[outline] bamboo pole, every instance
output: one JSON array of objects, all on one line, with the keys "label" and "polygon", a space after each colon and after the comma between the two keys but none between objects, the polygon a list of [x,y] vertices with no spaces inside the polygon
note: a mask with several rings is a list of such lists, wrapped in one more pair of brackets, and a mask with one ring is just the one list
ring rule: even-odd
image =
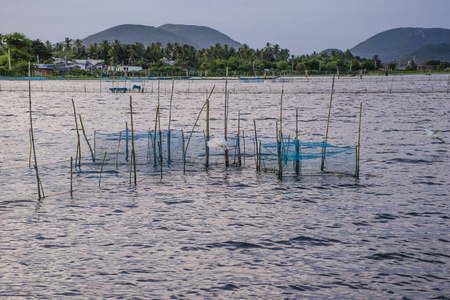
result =
[{"label": "bamboo pole", "polygon": [[147,163],[149,163],[150,159],[150,148],[151,134],[151,130],[149,127],[147,138]]},{"label": "bamboo pole", "polygon": [[358,125],[358,136],[357,153],[357,160],[355,176],[357,178],[359,178],[359,172],[360,166],[359,162],[360,160],[360,137],[361,127],[362,109],[362,101],[360,104],[359,127]]},{"label": "bamboo pole", "polygon": [[[153,152],[154,154],[156,151],[155,146],[153,142],[154,139],[150,129],[149,127],[149,137],[152,142],[151,144]],[[149,155],[150,157],[150,154]],[[154,166],[155,168],[155,165]]]},{"label": "bamboo pole", "polygon": [[80,122],[83,134],[86,141],[88,145],[92,158],[93,162],[95,162],[95,158],[93,150],[86,135],[84,127],[82,120],[82,116],[80,114],[79,116]]},{"label": "bamboo pole", "polygon": [[101,178],[104,164],[106,159],[107,151],[106,151],[104,155],[103,161],[102,163],[100,172],[99,177],[99,188],[101,188]]},{"label": "bamboo pole", "polygon": [[210,104],[208,96],[208,92],[206,89],[206,97],[207,95],[206,104],[206,128],[205,155],[205,167],[208,168],[209,166],[209,150],[208,143],[210,139]]},{"label": "bamboo pole", "polygon": [[174,89],[174,79],[172,79],[172,86],[170,99],[169,108],[169,120],[167,136],[167,147],[168,151],[167,156],[168,165],[170,165],[171,155],[171,124],[172,108],[172,104]]},{"label": "bamboo pole", "polygon": [[182,153],[183,169],[183,174],[185,174],[186,168],[186,158],[185,141],[184,132],[182,128]]},{"label": "bamboo pole", "polygon": [[254,119],[254,125],[255,141],[255,156],[256,162],[255,160],[256,166],[256,171],[259,172],[260,172],[259,166],[260,164],[259,165],[258,144],[257,131],[256,126],[256,122]]},{"label": "bamboo pole", "polygon": [[29,139],[30,145],[29,160],[29,168],[31,168],[31,161],[32,159],[33,147],[31,133],[31,128],[29,131]]},{"label": "bamboo pole", "polygon": [[70,193],[72,196],[73,190],[73,157],[71,157],[70,162]]},{"label": "bamboo pole", "polygon": [[298,107],[296,110],[296,126],[295,139],[294,144],[295,142],[295,171],[296,175],[299,175],[300,171],[300,150],[300,146],[298,136]]},{"label": "bamboo pole", "polygon": [[261,161],[262,147],[262,143],[263,142],[259,141],[258,160],[258,170],[260,173],[261,169],[261,163],[262,159]]},{"label": "bamboo pole", "polygon": [[240,147],[240,109],[238,112],[238,122],[237,139],[237,143],[238,159],[238,166],[241,166],[242,164],[241,152]]},{"label": "bamboo pole", "polygon": [[77,164],[77,160],[78,162],[78,168],[80,168],[81,162],[81,143],[79,130],[78,123],[76,115],[76,110],[74,100],[72,99],[73,108],[75,121],[77,136],[77,157],[76,155],[75,167]]},{"label": "bamboo pole", "polygon": [[[155,150],[154,153],[154,167],[155,169],[157,165],[157,161],[156,156],[157,156],[156,151],[156,137],[158,128],[158,124],[159,108],[159,102],[156,109],[155,120],[155,125],[153,141],[153,149]],[[158,82],[159,84],[159,81]],[[158,90],[159,92],[159,89]]]},{"label": "bamboo pole", "polygon": [[93,152],[94,150],[94,159],[96,156],[96,130],[94,130],[94,142],[93,140],[94,147]]},{"label": "bamboo pole", "polygon": [[137,184],[136,163],[135,147],[134,140],[134,132],[133,117],[132,98],[132,96],[130,96],[130,114],[131,124],[130,122],[131,128],[131,133],[132,151],[132,161],[134,172],[134,182],[135,186]]},{"label": "bamboo pole", "polygon": [[125,156],[126,161],[128,161],[129,155],[129,141],[128,128],[128,124],[126,121],[126,132],[125,130],[126,136],[126,158]]},{"label": "bamboo pole", "polygon": [[186,146],[185,153],[187,153],[187,152],[192,135],[196,125],[200,117],[201,113],[207,104],[214,90],[215,86],[216,85],[214,85],[207,99],[203,105],[199,112],[196,120],[192,128],[188,141]]},{"label": "bamboo pole", "polygon": [[279,129],[282,135],[282,126],[283,116],[282,112],[283,110],[283,97],[284,91],[283,88],[281,92],[280,105],[280,127]]},{"label": "bamboo pole", "polygon": [[[224,109],[224,137],[226,141],[227,139],[227,129],[228,109],[228,93],[227,89],[228,81],[228,67],[227,65],[226,72],[225,92],[225,99],[224,104],[225,102]],[[224,153],[225,159],[225,166],[227,167],[229,166],[228,149],[225,149]]]},{"label": "bamboo pole", "polygon": [[325,163],[326,147],[328,135],[329,124],[331,109],[332,100],[334,89],[335,75],[333,75],[332,82],[332,86],[330,94],[330,98],[328,114],[327,121],[325,137],[324,144],[322,159],[321,164],[321,171],[323,171],[325,167]]},{"label": "bamboo pole", "polygon": [[281,148],[281,139],[280,141],[281,129],[279,132],[278,123],[277,121],[276,126],[276,134],[277,150],[277,154],[278,170],[277,175],[278,173],[278,178],[281,179],[282,177],[282,167]]},{"label": "bamboo pole", "polygon": [[32,145],[34,161],[34,167],[36,174],[38,193],[38,199],[40,200],[45,197],[44,191],[42,185],[39,175],[37,160],[36,149],[35,144],[34,133],[32,115],[32,107],[31,86],[31,64],[29,61],[28,66],[28,81],[29,103],[29,107],[30,123],[31,145]]}]

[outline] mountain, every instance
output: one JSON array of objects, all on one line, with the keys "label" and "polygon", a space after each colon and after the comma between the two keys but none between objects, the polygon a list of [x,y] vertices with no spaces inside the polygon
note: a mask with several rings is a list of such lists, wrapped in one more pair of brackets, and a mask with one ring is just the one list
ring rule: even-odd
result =
[{"label": "mountain", "polygon": [[320,54],[325,53],[329,56],[331,56],[332,52],[345,53],[342,50],[334,48],[328,48],[320,52]]},{"label": "mountain", "polygon": [[160,42],[164,46],[168,43],[177,43],[181,45],[185,44],[193,46],[198,49],[202,48],[206,48],[217,43],[222,44],[227,44],[238,49],[242,45],[227,36],[214,29],[208,27],[188,25],[179,25],[167,24],[157,28],[152,26],[126,24],[113,27],[87,37],[82,40],[83,44],[87,46],[94,43],[100,44],[105,40],[112,42],[117,39],[124,44],[133,44],[138,41],[146,46],[152,43]]},{"label": "mountain", "polygon": [[410,61],[414,60],[416,64],[420,64],[432,60],[438,60],[442,62],[445,61],[450,62],[450,43],[442,43],[440,44],[435,44],[427,45],[414,51],[407,55],[402,58],[401,61]]},{"label": "mountain", "polygon": [[379,33],[350,49],[351,53],[355,56],[358,56],[366,58],[371,58],[375,55],[378,55],[381,61],[386,62],[396,61],[416,50],[429,44],[450,43],[450,29],[440,28],[396,28]]},{"label": "mountain", "polygon": [[214,29],[205,26],[185,25],[170,24],[166,24],[159,27],[158,28],[186,38],[198,45],[199,46],[195,48],[208,48],[218,43],[224,45],[226,44],[236,49],[240,48],[243,45],[235,41],[226,35]]}]

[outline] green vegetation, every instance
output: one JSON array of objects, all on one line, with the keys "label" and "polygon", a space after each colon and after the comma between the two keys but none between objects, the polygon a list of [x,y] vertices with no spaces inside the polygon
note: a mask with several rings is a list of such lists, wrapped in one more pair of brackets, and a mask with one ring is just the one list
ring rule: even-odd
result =
[{"label": "green vegetation", "polygon": [[[17,33],[5,35],[0,34],[0,75],[25,76],[28,72],[28,61],[36,62],[39,56],[39,60],[49,60],[52,56],[51,44],[48,41],[47,44],[42,43],[39,39],[33,41],[26,38],[23,34]],[[8,66],[11,65],[11,68]]]},{"label": "green vegetation", "polygon": [[[124,44],[117,40],[110,43],[105,40],[100,44],[95,43],[86,47],[81,40],[66,38],[64,42],[53,46],[48,40],[45,44],[39,40],[30,40],[20,33],[0,35],[0,76],[26,76],[28,60],[34,63],[52,63],[52,57],[72,59],[95,59],[102,60],[107,65],[118,65],[141,66],[143,71],[132,73],[138,76],[154,75],[159,76],[184,76],[192,74],[199,74],[211,76],[224,76],[228,66],[230,76],[297,75],[309,75],[334,74],[338,73],[342,75],[372,72],[384,72],[385,67],[392,71],[398,67],[395,63],[383,64],[376,54],[370,59],[353,56],[349,49],[344,52],[334,49],[330,49],[309,55],[296,56],[290,55],[289,50],[269,43],[262,49],[251,49],[246,43],[237,49],[225,45],[217,44],[208,48],[198,49],[186,44],[168,43],[164,46],[158,42],[145,46],[141,43]],[[72,69],[69,74],[80,77],[100,75],[100,70],[88,71]],[[434,70],[448,68],[448,63],[442,62],[437,63],[433,62]],[[416,67],[413,61],[408,67],[413,71]],[[11,70],[9,66],[9,52],[11,59]]]}]

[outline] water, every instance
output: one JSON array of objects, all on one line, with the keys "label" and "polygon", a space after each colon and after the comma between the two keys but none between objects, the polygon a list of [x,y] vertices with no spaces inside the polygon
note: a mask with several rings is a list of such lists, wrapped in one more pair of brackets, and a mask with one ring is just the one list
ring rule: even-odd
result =
[{"label": "water", "polygon": [[[116,169],[113,163],[105,164],[99,188],[99,175],[102,153],[97,154],[97,164],[89,163],[88,148],[83,140],[82,148],[84,161],[80,171],[74,174],[74,193],[70,195],[70,157],[75,155],[77,142],[71,98],[91,138],[93,131],[112,133],[123,130],[129,119],[129,94],[108,94],[107,88],[125,83],[102,83],[102,94],[98,82],[74,81],[32,81],[33,119],[37,142],[36,150],[46,197],[38,202],[34,169],[29,168],[29,136],[28,83],[20,81],[1,81],[0,104],[0,217],[0,298],[33,298],[44,299],[57,298],[196,299],[200,298],[245,299],[309,298],[314,299],[421,299],[450,297],[449,244],[449,132],[443,134],[444,143],[426,138],[423,128],[448,130],[450,109],[447,76],[367,77],[362,80],[346,78],[337,79],[330,120],[329,143],[353,147],[357,141],[359,102],[363,103],[361,142],[361,177],[329,175],[301,176],[286,175],[281,181],[272,173],[255,174],[253,158],[248,158],[243,168],[213,165],[206,173],[201,165],[188,165],[184,176],[180,164],[165,168],[162,180],[158,169],[145,163],[145,158],[138,157],[137,185],[129,184],[128,166],[123,165]],[[230,82],[230,132],[237,128],[237,110],[241,111],[241,127],[252,137],[254,118],[262,134],[274,137],[281,90],[285,93],[283,103],[286,122],[295,122],[295,109],[299,107],[302,141],[321,142],[325,131],[331,78],[310,78],[281,83],[250,83]],[[223,131],[222,113],[224,81],[176,81],[175,86],[172,128],[190,131],[208,90],[214,85],[217,93],[212,96],[211,125],[213,131]],[[143,94],[132,94],[135,129],[145,131],[153,127],[157,100],[157,82],[145,82]],[[160,93],[162,127],[166,128],[171,81],[162,81]]]}]

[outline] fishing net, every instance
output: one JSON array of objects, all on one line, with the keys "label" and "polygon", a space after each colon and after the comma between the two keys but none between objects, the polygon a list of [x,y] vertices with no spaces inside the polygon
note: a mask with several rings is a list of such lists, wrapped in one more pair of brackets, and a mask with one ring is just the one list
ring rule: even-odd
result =
[{"label": "fishing net", "polygon": [[[277,142],[273,139],[261,137],[256,147],[255,138],[235,134],[227,138],[228,156],[229,165],[249,166],[254,167],[258,162],[262,171],[277,171],[281,165],[283,172],[290,172],[302,174],[323,173],[346,174],[355,175],[356,153],[355,147],[333,145],[322,142],[303,142],[285,136],[282,141]],[[225,164],[224,150],[214,147],[208,147],[205,132],[194,131],[185,133],[177,130],[171,130],[169,135],[167,131],[134,132],[134,143],[137,164],[149,164],[156,168],[163,166],[169,166],[174,169],[182,165],[197,166],[216,165]],[[102,156],[97,153],[108,153],[106,161],[118,164],[127,162],[131,155],[132,139],[131,130],[125,130],[119,133],[106,134],[97,132],[95,136],[95,148],[96,156]]]},{"label": "fishing net", "polygon": [[[132,151],[134,143],[137,176],[139,180],[166,175],[172,172],[194,172],[225,165],[225,151],[215,147],[207,147],[206,136],[204,131],[183,132],[179,130],[163,131],[132,132],[128,129],[120,132],[110,133],[96,132],[85,137],[80,130],[81,159],[76,149],[77,142],[74,136],[41,132],[35,132],[36,147],[38,156],[39,176],[46,195],[98,188],[125,186],[134,180],[134,163]],[[285,137],[278,144],[274,138],[258,137],[258,147],[254,138],[233,133],[227,140],[229,168],[244,167],[255,168],[258,164],[260,172],[278,172],[281,166],[284,175],[309,175],[342,174],[355,175],[355,147],[345,147],[322,143],[304,142]],[[37,179],[31,147],[27,158],[21,153],[10,152],[1,159],[9,161],[7,169],[0,160],[0,171],[3,180],[0,184],[4,198],[26,198],[37,191]],[[29,143],[28,133],[24,132],[20,135],[12,134],[4,137],[13,148]]]}]

